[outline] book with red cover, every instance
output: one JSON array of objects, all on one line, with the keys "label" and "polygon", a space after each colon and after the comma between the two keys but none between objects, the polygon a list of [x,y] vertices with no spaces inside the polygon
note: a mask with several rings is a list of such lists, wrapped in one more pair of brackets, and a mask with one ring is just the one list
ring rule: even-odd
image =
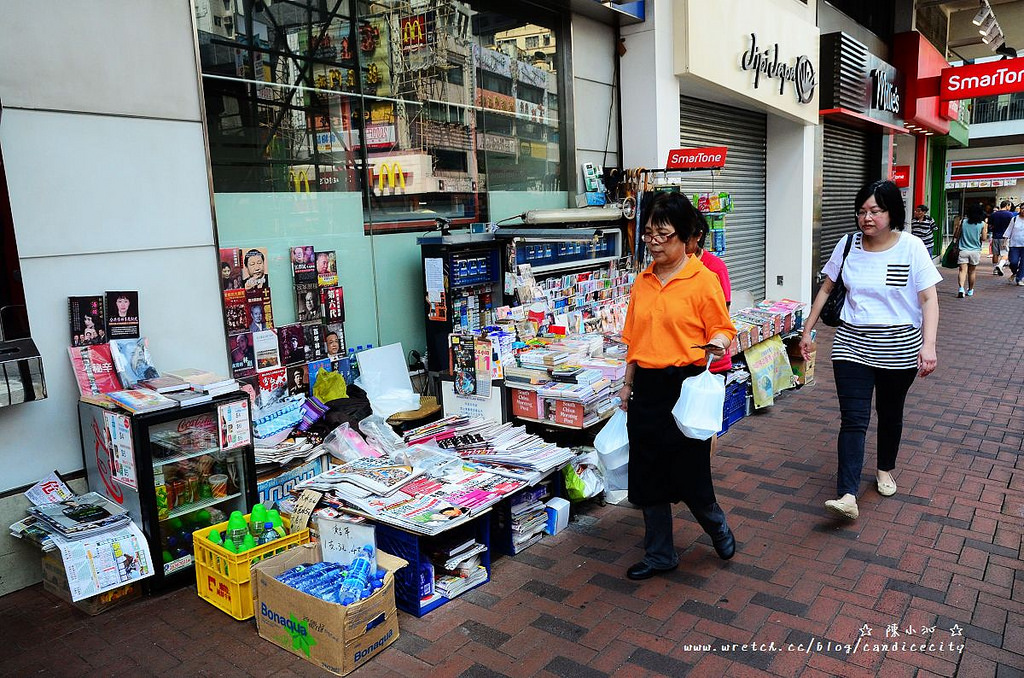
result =
[{"label": "book with red cover", "polygon": [[305,361],[305,338],[302,324],[295,323],[277,328],[280,358],[282,365],[290,365]]},{"label": "book with red cover", "polygon": [[323,314],[324,321],[328,324],[339,323],[345,321],[345,313],[343,292],[343,288],[339,287],[328,287],[321,290]]},{"label": "book with red cover", "polygon": [[238,289],[242,289],[242,261],[241,263],[242,251],[238,248],[222,248],[219,250],[220,256],[220,275],[222,290]]},{"label": "book with red cover", "polygon": [[68,352],[81,396],[93,395],[121,390],[122,386],[117,376],[109,344],[88,346],[69,347]]},{"label": "book with red cover", "polygon": [[293,273],[293,279],[296,284],[308,282],[316,283],[317,277],[315,262],[314,248],[310,245],[304,246],[293,246],[290,250],[290,256]]},{"label": "book with red cover", "polygon": [[229,335],[248,332],[251,321],[245,290],[239,289],[230,289],[223,292],[224,300],[224,308],[227,331]]}]

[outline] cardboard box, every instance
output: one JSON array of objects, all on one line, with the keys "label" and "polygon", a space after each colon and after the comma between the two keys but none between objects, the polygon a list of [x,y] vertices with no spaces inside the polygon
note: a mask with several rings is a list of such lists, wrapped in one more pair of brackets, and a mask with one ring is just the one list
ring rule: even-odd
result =
[{"label": "cardboard box", "polygon": [[396,640],[399,635],[395,591],[394,572],[407,565],[406,561],[378,550],[378,565],[388,571],[383,586],[368,599],[346,606],[323,601],[277,581],[274,577],[299,564],[320,562],[322,558],[318,542],[299,546],[253,565],[254,581],[255,614],[259,636],[336,675],[346,675],[362,665]]},{"label": "cardboard box", "polygon": [[62,558],[59,551],[43,552],[42,560],[43,582],[44,590],[68,602],[89,615],[97,615],[121,604],[141,597],[142,591],[141,582],[137,581],[76,602],[73,601]]},{"label": "cardboard box", "polygon": [[792,368],[798,385],[810,384],[814,382],[814,368],[816,357],[816,350],[811,352],[810,358],[806,360],[802,358],[791,357],[790,359]]},{"label": "cardboard box", "polygon": [[570,503],[564,498],[555,497],[546,502],[545,507],[548,518],[545,530],[547,533],[552,535],[557,534],[567,527],[569,519]]}]

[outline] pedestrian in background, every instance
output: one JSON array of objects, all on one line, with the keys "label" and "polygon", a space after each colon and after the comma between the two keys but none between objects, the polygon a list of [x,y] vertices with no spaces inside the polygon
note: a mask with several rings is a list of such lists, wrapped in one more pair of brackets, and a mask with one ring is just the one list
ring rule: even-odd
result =
[{"label": "pedestrian in background", "polygon": [[1007,262],[1008,248],[1005,233],[1011,221],[1016,215],[1011,209],[1011,203],[1005,200],[1000,203],[1000,210],[992,211],[988,218],[988,228],[991,239],[990,247],[993,265],[993,275],[1004,276],[1003,269]]},{"label": "pedestrian in background", "polygon": [[921,239],[930,255],[934,256],[934,235],[935,221],[928,213],[928,207],[922,203],[916,207],[913,213],[913,219],[911,223],[911,233]]},{"label": "pedestrian in background", "polygon": [[957,298],[971,297],[975,294],[976,270],[980,263],[982,244],[987,235],[987,223],[984,208],[981,203],[976,203],[968,207],[966,217],[961,223],[959,242],[960,253],[958,259],[958,280],[959,286]]},{"label": "pedestrian in background", "polygon": [[1009,267],[1012,274],[1010,282],[1020,286],[1024,286],[1024,201],[1017,206],[1017,213],[1006,232],[1006,236],[1009,252]]},{"label": "pedestrian in background", "polygon": [[[826,277],[811,307],[800,341],[801,352],[808,361],[814,348],[810,335],[842,267],[842,283],[848,289],[833,342],[832,361],[841,414],[838,448],[837,499],[825,501],[825,509],[852,521],[860,515],[857,501],[863,465],[866,432],[870,422],[873,393],[878,421],[876,488],[881,496],[893,496],[898,489],[892,476],[901,442],[905,398],[916,376],[925,377],[935,369],[938,304],[935,286],[942,278],[920,239],[904,232],[905,210],[899,190],[892,181],[877,181],[860,189],[855,200],[858,231],[839,240],[823,270]],[[842,258],[848,237],[854,239],[844,265]]]}]

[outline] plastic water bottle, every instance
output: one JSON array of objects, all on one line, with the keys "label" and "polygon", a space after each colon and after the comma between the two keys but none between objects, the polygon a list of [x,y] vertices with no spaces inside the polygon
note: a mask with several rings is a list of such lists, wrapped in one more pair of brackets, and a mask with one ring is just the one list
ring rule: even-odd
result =
[{"label": "plastic water bottle", "polygon": [[348,605],[358,601],[369,595],[373,552],[373,546],[365,545],[347,569],[347,574],[337,591],[337,601],[343,605]]},{"label": "plastic water bottle", "polygon": [[245,519],[241,511],[236,510],[231,513],[228,522],[226,533],[227,537],[224,541],[232,541],[236,549],[241,547],[245,536],[249,533],[249,529]]},{"label": "plastic water bottle", "polygon": [[284,527],[279,511],[275,509],[271,509],[267,511],[267,520],[273,523],[273,526],[279,537],[285,537],[287,533]]},{"label": "plastic water bottle", "polygon": [[268,543],[279,538],[279,536],[274,527],[273,523],[270,521],[265,521],[263,530],[260,535],[258,543],[261,545]]},{"label": "plastic water bottle", "polygon": [[262,535],[264,524],[267,520],[267,514],[265,506],[261,503],[258,503],[253,506],[250,516],[249,523],[249,532],[257,539]]},{"label": "plastic water bottle", "polygon": [[238,549],[239,553],[250,550],[256,547],[257,543],[251,534],[247,532],[244,537],[241,545]]},{"label": "plastic water bottle", "polygon": [[222,545],[223,541],[219,531],[215,530],[211,530],[207,537],[210,542],[217,545]]}]

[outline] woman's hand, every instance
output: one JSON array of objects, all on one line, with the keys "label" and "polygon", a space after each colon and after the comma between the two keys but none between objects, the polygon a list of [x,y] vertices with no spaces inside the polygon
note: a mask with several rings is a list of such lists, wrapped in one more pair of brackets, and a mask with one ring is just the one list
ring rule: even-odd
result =
[{"label": "woman's hand", "polygon": [[814,352],[816,348],[814,343],[810,338],[808,334],[802,334],[799,345],[801,354],[804,360],[810,360],[812,352]]},{"label": "woman's hand", "polygon": [[937,366],[937,356],[935,346],[923,346],[918,356],[918,373],[920,377],[925,377],[934,371]]},{"label": "woman's hand", "polygon": [[709,356],[713,356],[715,359],[722,358],[726,353],[730,344],[728,338],[721,334],[717,334],[709,340],[709,342],[704,346],[706,353],[705,361]]},{"label": "woman's hand", "polygon": [[632,387],[628,385],[624,385],[618,392],[618,396],[620,400],[620,404],[619,407],[624,411],[628,411],[628,405],[630,396],[632,392]]}]

